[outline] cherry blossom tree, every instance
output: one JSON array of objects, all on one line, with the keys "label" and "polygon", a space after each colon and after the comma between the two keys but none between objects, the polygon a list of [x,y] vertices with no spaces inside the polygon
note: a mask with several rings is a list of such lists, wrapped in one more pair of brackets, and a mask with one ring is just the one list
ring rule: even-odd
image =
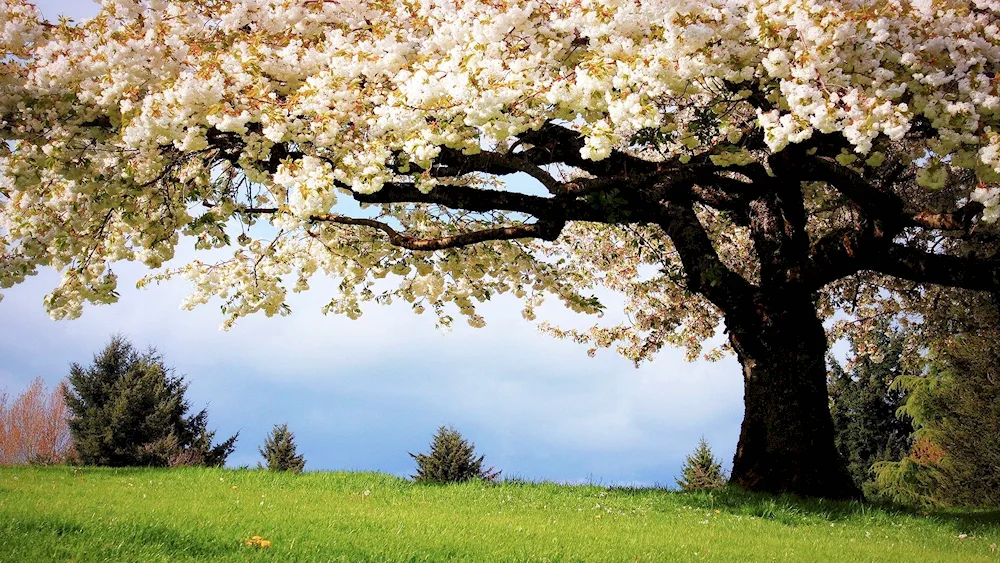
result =
[{"label": "cherry blossom tree", "polygon": [[[529,320],[544,296],[555,296],[577,312],[600,312],[592,287],[610,287],[627,295],[628,323],[577,330],[546,326],[552,333],[644,360],[665,345],[683,346],[691,357],[734,353],[743,365],[746,411],[731,480],[752,489],[843,498],[858,494],[834,448],[825,377],[826,319],[835,334],[844,327],[833,312],[868,307],[901,314],[932,285],[997,291],[1000,264],[990,252],[1000,210],[1000,5],[996,0],[244,0],[105,0],[100,15],[83,23],[48,23],[24,0],[5,0],[0,16],[0,137],[0,287],[10,287],[45,265],[63,273],[44,305],[55,318],[77,317],[83,304],[115,301],[114,262],[131,259],[156,269],[173,256],[182,234],[202,249],[231,249],[224,262],[196,262],[149,278],[181,275],[194,284],[188,307],[220,297],[227,326],[249,313],[287,314],[286,291],[304,291],[315,274],[342,280],[326,309],[356,318],[364,301],[403,301],[448,325],[457,312],[479,327],[476,304],[506,291],[522,299]],[[535,190],[517,190],[504,180],[513,173],[533,180]],[[723,327],[728,337],[721,348],[702,348]]]}]

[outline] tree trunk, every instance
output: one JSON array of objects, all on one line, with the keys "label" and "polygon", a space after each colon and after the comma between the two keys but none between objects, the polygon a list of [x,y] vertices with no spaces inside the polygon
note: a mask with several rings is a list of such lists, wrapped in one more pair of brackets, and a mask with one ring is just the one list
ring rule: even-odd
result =
[{"label": "tree trunk", "polygon": [[825,358],[827,343],[823,327],[815,312],[815,305],[809,296],[795,297],[786,294],[772,297],[768,303],[757,303],[750,315],[726,315],[730,339],[742,364],[745,384],[745,414],[730,481],[751,490],[838,499],[860,499],[861,495],[834,444],[834,429],[829,409]]}]

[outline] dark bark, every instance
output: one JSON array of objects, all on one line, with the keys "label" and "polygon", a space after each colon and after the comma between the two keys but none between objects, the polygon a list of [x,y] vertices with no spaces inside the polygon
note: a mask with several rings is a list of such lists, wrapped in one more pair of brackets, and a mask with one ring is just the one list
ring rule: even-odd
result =
[{"label": "dark bark", "polygon": [[788,274],[798,261],[804,261],[807,248],[800,233],[782,214],[789,215],[777,201],[761,202],[750,214],[757,253],[768,252],[767,260],[762,260],[762,286],[754,286],[724,266],[702,226],[689,206],[669,205],[662,226],[677,248],[685,269],[685,280],[689,289],[702,293],[724,312],[731,343],[743,367],[745,390],[745,414],[731,478],[732,482],[750,490],[841,499],[856,499],[862,497],[835,447],[833,422],[829,410],[825,359],[827,350],[826,333],[816,313],[814,292]]},{"label": "dark bark", "polygon": [[823,327],[808,296],[784,295],[756,305],[756,314],[748,311],[726,316],[730,340],[743,367],[745,413],[730,481],[751,490],[840,499],[861,499],[861,494],[834,445],[834,428],[829,410],[825,359],[827,343]]}]

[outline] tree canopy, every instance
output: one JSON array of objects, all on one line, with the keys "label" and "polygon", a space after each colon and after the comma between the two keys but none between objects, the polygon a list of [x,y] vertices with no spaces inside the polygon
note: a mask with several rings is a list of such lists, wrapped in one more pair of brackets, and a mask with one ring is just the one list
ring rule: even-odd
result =
[{"label": "tree canopy", "polygon": [[[356,318],[364,301],[404,301],[448,324],[457,310],[475,327],[484,324],[474,305],[507,291],[522,299],[527,319],[547,294],[584,313],[602,309],[590,288],[603,285],[627,294],[628,322],[578,331],[549,327],[554,334],[618,350],[637,362],[667,345],[683,346],[693,358],[724,323],[729,337],[722,347],[738,354],[748,383],[743,441],[782,433],[798,450],[768,456],[791,464],[817,440],[833,442],[825,396],[823,317],[868,306],[893,314],[922,303],[926,283],[987,291],[1000,287],[1000,260],[977,249],[996,239],[1000,200],[1000,3],[991,0],[849,1],[795,0],[604,1],[250,0],[242,2],[105,0],[100,14],[87,22],[48,24],[24,0],[5,0],[0,22],[0,137],[0,286],[9,287],[47,265],[63,273],[44,306],[57,318],[78,316],[84,303],[116,300],[115,261],[135,260],[155,269],[173,256],[182,235],[195,238],[198,249],[230,248],[224,261],[195,261],[172,271],[193,281],[190,307],[220,296],[227,326],[246,314],[287,314],[286,292],[305,290],[316,273],[342,280],[326,309]],[[781,477],[799,471],[734,464],[733,480],[753,487],[815,493],[827,477]],[[535,188],[524,191],[501,179],[515,173],[532,180]]]},{"label": "tree canopy", "polygon": [[[507,289],[527,297],[529,310],[540,292],[555,292],[579,309],[595,308],[575,290],[597,280],[633,288],[644,343],[702,341],[719,322],[716,306],[738,296],[734,288],[795,277],[816,290],[860,270],[979,287],[995,283],[997,268],[963,268],[962,260],[897,240],[903,235],[981,232],[999,213],[996,184],[1000,153],[997,5],[990,2],[372,2],[366,1],[238,2],[106,1],[99,16],[81,24],[46,24],[29,3],[5,0],[0,47],[6,55],[0,92],[0,133],[11,142],[0,148],[3,246],[0,279],[5,288],[46,265],[64,273],[45,305],[55,317],[79,315],[81,303],[114,301],[113,261],[134,259],[156,268],[173,255],[181,233],[197,237],[201,247],[233,246],[233,258],[221,264],[194,263],[181,269],[197,287],[189,305],[225,294],[227,316],[283,312],[286,279],[302,290],[317,271],[344,278],[343,291],[328,308],[356,316],[359,300],[374,299],[373,280],[393,273],[402,278],[394,296],[436,308],[451,302],[475,321],[473,301]],[[793,223],[805,223],[796,245],[810,245],[808,260],[792,273],[760,261],[783,242],[756,237],[748,226],[763,213],[751,205],[772,177],[805,182]],[[546,197],[500,190],[491,177],[524,172],[548,190]],[[510,242],[430,255],[414,251],[453,248],[486,241],[556,240],[563,244],[545,247],[564,259],[540,260],[536,246]],[[225,224],[234,215],[248,224],[266,218],[273,226],[230,240]],[[629,278],[643,262],[662,268],[664,274],[642,286]],[[375,205],[354,216],[332,211],[344,198]],[[579,221],[616,225],[603,236],[568,224]],[[669,240],[642,227],[665,224]],[[651,300],[670,305],[649,313]]]}]

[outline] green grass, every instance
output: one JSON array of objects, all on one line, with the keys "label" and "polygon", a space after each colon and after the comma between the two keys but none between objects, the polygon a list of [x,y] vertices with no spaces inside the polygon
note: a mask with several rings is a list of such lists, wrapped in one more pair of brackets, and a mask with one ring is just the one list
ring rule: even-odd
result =
[{"label": "green grass", "polygon": [[[866,561],[1000,561],[1000,512],[954,512],[925,515],[880,509],[857,503],[837,503],[758,495],[732,490],[706,494],[688,494],[659,490],[521,483],[421,486],[393,476],[369,473],[321,472],[293,475],[251,470],[194,469],[190,470],[56,468],[0,468],[0,561],[442,561]],[[245,541],[255,534],[273,542],[269,549],[245,546]]]}]

